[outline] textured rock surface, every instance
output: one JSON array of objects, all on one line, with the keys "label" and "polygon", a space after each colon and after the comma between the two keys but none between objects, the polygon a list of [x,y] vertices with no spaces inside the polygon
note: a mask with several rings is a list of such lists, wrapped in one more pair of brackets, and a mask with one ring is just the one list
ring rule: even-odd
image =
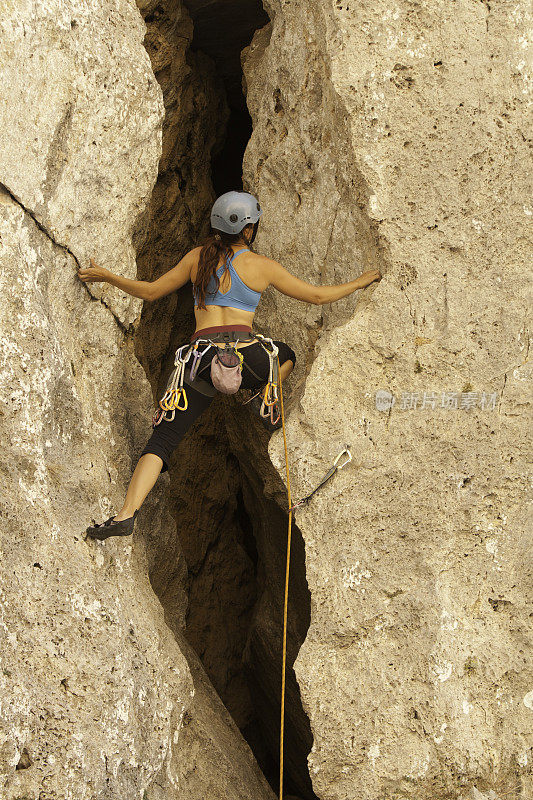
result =
[{"label": "textured rock surface", "polygon": [[[132,463],[134,447],[146,434],[150,397],[142,370],[111,313],[99,302],[90,302],[83,286],[73,282],[73,259],[51,241],[7,194],[1,194],[2,363],[0,389],[3,451],[0,549],[2,554],[1,775],[2,798],[63,796],[89,798],[108,792],[110,797],[137,796],[162,772],[161,781],[171,791],[165,764],[178,739],[182,715],[190,701],[192,682],[187,664],[164,623],[162,610],[147,580],[142,545],[122,542],[103,545],[84,542],[81,533],[92,515],[99,520],[119,503]],[[150,503],[139,522],[164,529],[172,522],[168,514]],[[33,764],[28,769],[15,770],[25,747]]]},{"label": "textured rock surface", "polygon": [[[526,268],[531,211],[526,168],[526,3],[444,3],[285,3],[269,0],[266,5],[273,23],[257,33],[244,58],[248,102],[255,128],[245,156],[245,185],[257,192],[265,209],[256,247],[303,277],[327,284],[349,279],[367,268],[381,269],[381,283],[327,308],[306,307],[273,293],[262,301],[257,323],[286,337],[298,349],[300,379],[308,372],[306,384],[293,394],[287,429],[295,498],[308,492],[347,441],[355,459],[296,515],[305,540],[307,573],[311,595],[311,626],[294,666],[315,740],[308,760],[315,792],[324,800],[471,797],[474,792],[527,798],[532,791],[531,545],[526,533],[524,462],[528,454],[531,411],[531,365],[528,361]],[[395,395],[393,409],[377,410],[374,394],[381,388]],[[282,436],[276,433],[269,449],[283,475]],[[455,392],[459,408],[440,408],[442,392]],[[419,392],[417,408],[402,408],[402,393]]]},{"label": "textured rock surface", "polygon": [[[145,30],[139,13],[132,2],[9,3],[0,14],[2,34],[0,152],[0,198],[0,427],[3,445],[0,544],[2,566],[0,639],[0,796],[6,800],[68,798],[138,798],[273,797],[248,748],[186,643],[179,641],[179,623],[184,621],[186,599],[184,583],[174,585],[175,637],[147,578],[152,558],[151,541],[170,536],[175,527],[163,497],[169,479],[163,477],[139,516],[135,541],[84,542],[81,532],[92,518],[100,521],[118,508],[137,456],[149,435],[152,405],[150,386],[133,351],[133,336],[124,330],[138,315],[141,302],[100,284],[81,284],[75,269],[91,255],[116,272],[135,276],[133,241],[156,177],[161,145],[162,96],[142,44]],[[174,571],[184,576],[183,558],[177,549]]]},{"label": "textured rock surface", "polygon": [[[322,800],[498,800],[531,795],[532,672],[528,601],[532,587],[524,502],[530,392],[524,269],[530,208],[526,175],[526,4],[485,2],[362,4],[268,1],[272,23],[258,33],[244,56],[249,107],[256,127],[245,158],[245,179],[265,207],[256,247],[312,281],[332,284],[374,267],[385,275],[379,284],[331,306],[307,307],[270,292],[261,303],[257,327],[285,338],[299,351],[288,426],[295,499],[311,487],[347,440],[355,459],[296,516],[304,538],[312,623],[294,666],[314,739],[309,761],[314,790]],[[190,306],[173,297],[146,310],[135,338],[127,327],[138,320],[141,302],[111,287],[77,282],[76,267],[91,255],[116,272],[135,277],[135,243],[141,277],[152,278],[168,269],[195,241],[212,197],[205,163],[227,115],[212,67],[201,54],[185,53],[193,31],[180,3],[138,0],[148,25],[148,38],[136,7],[128,1],[31,3],[27,0],[1,8],[0,192],[0,430],[3,440],[0,552],[2,563],[0,641],[0,794],[8,800],[82,798],[267,798],[273,795],[183,635],[190,589],[188,637],[211,647],[201,657],[240,725],[249,726],[258,712],[265,722],[260,746],[275,750],[284,542],[281,483],[266,461],[264,436],[242,441],[247,412],[229,404],[224,434],[216,407],[188,442],[188,470],[176,463],[142,509],[134,542],[85,543],[80,534],[91,517],[101,519],[115,510],[150,429],[151,392],[136,353],[156,390],[174,345],[190,323]],[[302,542],[295,533],[289,617],[289,665],[307,630],[308,595],[302,569]],[[309,736],[289,674],[285,760],[299,786],[306,782],[298,757]],[[247,554],[233,492],[254,512],[252,527],[259,556]],[[436,408],[401,408],[402,392],[436,391]],[[386,412],[376,409],[375,392],[392,391],[397,403]],[[461,408],[438,408],[442,391],[458,391]],[[274,435],[269,453],[283,476],[281,435]],[[495,408],[481,407],[471,392],[497,393]],[[213,462],[194,449],[214,434]],[[203,495],[206,474],[216,470],[222,483]],[[191,520],[190,531],[176,539],[176,523]],[[226,581],[215,598],[210,586],[218,576]],[[234,453],[225,465],[220,442]],[[225,622],[224,638],[208,628]]]},{"label": "textured rock surface", "polygon": [[[46,4],[27,2],[4,5],[2,16],[2,132],[0,152],[2,182],[31,210],[57,242],[68,246],[82,262],[90,257],[104,261],[111,270],[134,278],[136,270],[132,236],[156,176],[161,144],[160,122],[163,111],[160,91],[142,43],[145,28],[133,2],[114,3],[53,1]],[[108,285],[91,284],[90,291],[107,301],[115,314],[126,324],[135,319],[142,302]]]}]

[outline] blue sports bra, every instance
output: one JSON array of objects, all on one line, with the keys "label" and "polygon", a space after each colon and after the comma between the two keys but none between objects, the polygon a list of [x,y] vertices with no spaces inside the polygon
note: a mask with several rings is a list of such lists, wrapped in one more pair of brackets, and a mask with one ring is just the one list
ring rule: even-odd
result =
[{"label": "blue sports bra", "polygon": [[[230,288],[227,292],[223,293],[218,290],[215,291],[215,282],[213,276],[208,285],[205,297],[205,304],[237,308],[247,311],[255,312],[261,296],[261,292],[256,291],[247,286],[238,275],[232,263],[234,258],[241,253],[249,249],[244,248],[235,252],[231,259],[227,260],[231,277],[231,284]],[[223,263],[217,268],[216,273],[219,278],[222,276],[225,266]],[[193,294],[196,306],[197,302],[197,293],[193,284]]]}]

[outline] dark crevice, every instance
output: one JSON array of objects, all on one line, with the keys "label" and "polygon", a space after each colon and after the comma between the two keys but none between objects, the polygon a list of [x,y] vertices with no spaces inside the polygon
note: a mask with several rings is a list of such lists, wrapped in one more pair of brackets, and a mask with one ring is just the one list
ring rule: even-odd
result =
[{"label": "dark crevice", "polygon": [[243,533],[242,544],[254,567],[255,574],[257,574],[258,555],[257,544],[253,534],[253,526],[252,521],[245,504],[242,486],[238,490],[236,496],[237,505],[235,515],[235,522]]},{"label": "dark crevice", "polygon": [[230,115],[228,121],[228,134],[220,151],[212,156],[212,176],[213,184],[216,194],[219,195],[231,190],[238,190],[243,188],[242,179],[242,172],[240,168],[236,169],[234,165],[238,163],[242,164],[242,156],[252,132],[252,122],[249,113],[238,109],[230,109]]},{"label": "dark crevice", "polygon": [[[186,565],[188,602],[184,630],[187,641],[197,653],[210,680],[251,749],[275,795],[278,790],[283,611],[288,517],[285,488],[268,455],[269,435],[240,399],[219,396],[189,431],[172,456],[169,471],[169,501],[176,523],[175,539],[148,545],[150,558],[150,578],[172,628],[180,627],[179,587],[184,583],[180,570],[171,566],[180,557]],[[188,250],[198,245],[208,229],[210,207],[215,197],[228,190],[242,188],[242,160],[253,127],[243,92],[241,53],[257,30],[270,21],[258,0],[184,0],[195,27],[186,18],[173,19],[175,5],[151,5],[146,45],[164,95],[166,115],[163,127],[163,156],[138,259],[139,277],[152,280],[170,268]],[[309,720],[303,709],[293,665],[310,625],[310,596],[305,574],[305,546],[299,529],[293,525],[287,644],[284,769],[285,794],[299,800],[316,800],[306,761],[313,742]],[[152,385],[155,400],[161,396],[173,364],[175,349],[187,340],[195,326],[189,286],[144,308],[136,339],[136,352]],[[184,57],[190,73],[175,67]]]},{"label": "dark crevice", "polygon": [[[252,433],[257,422],[248,419],[248,412],[239,407],[234,410],[230,440],[240,462],[243,504],[249,513],[250,536],[254,541],[258,550],[257,581],[257,601],[247,635],[246,646],[243,653],[243,665],[253,705],[253,717],[242,731],[272,787],[276,791],[279,774],[279,745],[282,656],[281,652],[288,517],[284,510],[284,487],[278,475],[267,461],[266,446],[264,451],[265,461],[257,471],[253,463],[257,454],[249,445],[245,453],[235,441],[245,426]],[[305,546],[300,530],[293,524],[291,551],[287,641],[284,770],[284,785],[287,795],[315,800],[307,765],[307,756],[313,744],[309,721],[302,708],[300,693],[293,666],[310,624],[310,595],[305,574]],[[265,496],[265,481],[267,474],[269,484],[276,486],[276,498]]]},{"label": "dark crevice", "polygon": [[241,51],[249,45],[256,30],[269,23],[269,18],[262,6],[261,0],[230,0],[210,2],[203,0],[184,0],[195,27],[190,51],[202,51],[214,61],[216,72],[223,84],[229,112],[225,137],[218,147],[213,150],[211,158],[211,177],[216,196],[233,189],[242,189],[242,162],[245,149],[252,132],[252,120],[248,110],[242,88],[242,69],[240,59]]}]

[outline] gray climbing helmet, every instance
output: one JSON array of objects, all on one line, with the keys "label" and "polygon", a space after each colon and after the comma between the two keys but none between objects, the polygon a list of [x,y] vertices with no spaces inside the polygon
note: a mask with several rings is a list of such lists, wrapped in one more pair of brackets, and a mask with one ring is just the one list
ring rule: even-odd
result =
[{"label": "gray climbing helmet", "polygon": [[263,212],[260,207],[258,200],[252,194],[242,191],[230,191],[218,197],[212,207],[210,219],[212,228],[233,234],[238,233],[249,223],[256,223]]}]

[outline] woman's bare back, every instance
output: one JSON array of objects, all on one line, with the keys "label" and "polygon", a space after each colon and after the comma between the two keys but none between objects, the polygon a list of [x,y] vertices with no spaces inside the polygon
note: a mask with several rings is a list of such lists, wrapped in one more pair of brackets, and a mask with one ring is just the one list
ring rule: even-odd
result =
[{"label": "woman's bare back", "polygon": [[[206,309],[195,308],[196,330],[215,326],[230,325],[244,325],[252,327],[255,313],[231,307],[206,304]],[[261,265],[262,257],[248,250],[235,257],[232,263],[239,277],[247,286],[255,291],[261,292],[268,287],[269,283],[262,273]],[[224,272],[221,277],[219,291],[225,295],[231,287],[231,276],[228,272]],[[197,273],[198,263],[198,257],[195,264],[191,270],[191,281],[194,282]],[[232,247],[234,253],[241,249],[241,245]],[[225,257],[221,257],[218,266],[222,265],[225,261]],[[199,257],[200,248],[196,248]]]}]

